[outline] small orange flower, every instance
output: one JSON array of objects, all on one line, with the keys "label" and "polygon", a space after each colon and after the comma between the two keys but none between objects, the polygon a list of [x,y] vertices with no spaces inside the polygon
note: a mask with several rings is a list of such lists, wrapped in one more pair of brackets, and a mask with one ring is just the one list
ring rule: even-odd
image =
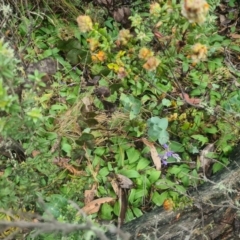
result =
[{"label": "small orange flower", "polygon": [[145,47],[144,47],[140,49],[138,57],[141,59],[142,59],[146,60],[152,56],[153,56],[153,52],[147,48]]},{"label": "small orange flower", "polygon": [[78,15],[77,21],[80,31],[84,33],[92,30],[93,26],[93,25],[92,21],[90,17],[86,15],[80,15],[79,17]]},{"label": "small orange flower", "polygon": [[172,200],[170,199],[166,199],[163,204],[163,208],[168,211],[172,210],[174,208],[174,204]]},{"label": "small orange flower", "polygon": [[206,59],[208,50],[207,51],[207,46],[203,45],[199,43],[195,43],[197,44],[193,45],[192,50],[191,58],[194,66],[199,62]]},{"label": "small orange flower", "polygon": [[157,70],[156,69],[159,64],[160,64],[160,60],[153,56],[149,58],[148,58],[147,62],[143,65],[143,69],[144,68],[149,71]]},{"label": "small orange flower", "polygon": [[98,52],[98,53],[91,56],[92,60],[92,61],[96,62],[101,61],[99,62],[104,62],[106,60],[106,56],[105,52],[101,51]]}]

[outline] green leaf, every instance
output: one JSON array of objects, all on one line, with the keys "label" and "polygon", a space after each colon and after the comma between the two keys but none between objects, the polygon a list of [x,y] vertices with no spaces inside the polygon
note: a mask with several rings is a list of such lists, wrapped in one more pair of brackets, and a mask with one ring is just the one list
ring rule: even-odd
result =
[{"label": "green leaf", "polygon": [[136,201],[138,198],[141,198],[147,195],[147,190],[145,189],[136,189],[136,191],[134,197]]},{"label": "green leaf", "polygon": [[158,206],[162,206],[164,202],[169,196],[167,191],[164,192],[160,194],[159,193],[155,191],[153,194],[152,198],[152,202],[156,204]]},{"label": "green leaf", "polygon": [[168,125],[168,120],[167,118],[163,118],[161,119],[158,117],[153,117],[149,119],[148,118],[147,123],[148,127],[159,127],[159,129],[167,129]]},{"label": "green leaf", "polygon": [[138,163],[136,168],[138,171],[146,168],[150,163],[150,161],[149,160],[145,158],[141,158]]},{"label": "green leaf", "polygon": [[159,179],[155,184],[155,186],[156,188],[164,190],[167,189],[174,187],[175,183],[174,183],[171,181],[167,179]]},{"label": "green leaf", "polygon": [[95,155],[94,159],[93,160],[92,164],[94,168],[99,164],[100,164],[102,160],[99,156]]},{"label": "green leaf", "polygon": [[138,217],[142,216],[143,215],[142,211],[138,208],[134,208],[136,207],[132,208],[132,210],[135,216]]},{"label": "green leaf", "polygon": [[107,167],[104,167],[102,168],[101,169],[99,172],[99,175],[102,177],[106,177],[109,173],[109,171]]},{"label": "green leaf", "polygon": [[106,148],[104,147],[97,147],[94,152],[94,154],[99,155],[97,156],[101,156],[106,152]]},{"label": "green leaf", "polygon": [[162,130],[159,135],[158,138],[159,143],[162,145],[168,142],[169,140],[169,135],[167,131],[166,130]]},{"label": "green leaf", "polygon": [[168,107],[172,105],[171,101],[165,98],[163,99],[162,100],[162,105]]},{"label": "green leaf", "polygon": [[208,61],[208,68],[211,73],[213,73],[215,71],[216,67],[215,63],[211,61]]},{"label": "green leaf", "polygon": [[182,168],[180,166],[176,166],[176,165],[172,167],[167,170],[167,172],[171,174],[176,175],[182,171]]},{"label": "green leaf", "polygon": [[140,155],[139,151],[132,147],[133,148],[130,148],[126,150],[126,155],[127,153],[128,159],[130,164],[135,162],[139,159]]},{"label": "green leaf", "polygon": [[224,168],[223,164],[221,164],[217,162],[213,164],[213,172],[214,174],[219,171],[223,169]]},{"label": "green leaf", "polygon": [[7,176],[11,175],[12,171],[12,167],[9,167],[4,170],[4,175],[3,173],[2,177],[9,177]]},{"label": "green leaf", "polygon": [[127,222],[131,221],[135,218],[131,210],[132,209],[127,209],[127,210],[125,218],[125,222]]},{"label": "green leaf", "polygon": [[160,178],[161,173],[162,172],[155,169],[154,169],[152,170],[148,173],[149,175],[148,179],[152,185],[154,183]]},{"label": "green leaf", "polygon": [[128,199],[128,202],[132,204],[135,200],[135,197],[136,189],[131,189]]},{"label": "green leaf", "polygon": [[202,135],[192,135],[191,137],[199,141],[200,143],[201,141],[201,145],[202,147],[205,143],[209,143],[207,142],[209,141],[207,137],[205,137]]},{"label": "green leaf", "polygon": [[175,152],[184,152],[184,150],[185,150],[183,145],[177,142],[173,141],[171,141],[169,145],[170,149]]},{"label": "green leaf", "polygon": [[235,51],[240,52],[240,47],[236,45],[229,45],[229,47],[230,49]]},{"label": "green leaf", "polygon": [[63,139],[62,143],[61,141],[61,149],[68,154],[66,155],[70,157],[71,155],[72,146],[68,143],[66,139]]},{"label": "green leaf", "polygon": [[100,215],[102,219],[107,220],[111,220],[112,218],[113,207],[107,203],[103,203],[101,206],[101,208]]},{"label": "green leaf", "polygon": [[214,126],[207,128],[203,128],[203,131],[206,133],[214,134],[218,132],[218,129]]},{"label": "green leaf", "polygon": [[189,67],[189,65],[187,61],[184,61],[182,66],[184,74],[185,73],[188,71]]},{"label": "green leaf", "polygon": [[140,176],[138,172],[135,170],[128,170],[122,169],[124,170],[120,170],[119,173],[120,174],[121,174],[129,178],[138,178]]},{"label": "green leaf", "polygon": [[117,202],[115,202],[114,206],[113,211],[116,216],[119,216],[120,212],[120,205],[118,200]]},{"label": "green leaf", "polygon": [[37,108],[33,108],[31,111],[27,112],[27,115],[33,118],[33,119],[36,118],[34,119],[38,119],[42,118],[41,110]]}]

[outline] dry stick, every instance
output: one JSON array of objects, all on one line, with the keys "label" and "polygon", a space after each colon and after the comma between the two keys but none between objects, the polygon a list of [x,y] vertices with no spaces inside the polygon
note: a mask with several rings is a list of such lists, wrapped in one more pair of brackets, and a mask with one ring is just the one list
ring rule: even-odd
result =
[{"label": "dry stick", "polygon": [[[40,230],[39,235],[40,233],[55,232],[61,232],[64,234],[66,234],[74,232],[74,231],[89,230],[93,231],[96,235],[96,236],[102,240],[108,240],[108,239],[102,229],[95,227],[89,220],[87,223],[81,224],[77,224],[63,223],[55,221],[51,222],[35,222],[37,223],[20,220],[22,221],[7,222],[9,221],[0,221],[0,226],[7,227],[18,227],[23,229],[25,228],[36,229]],[[115,229],[108,229],[113,233],[118,233],[123,239],[128,240],[129,238],[129,234],[124,233],[120,231],[115,227]]]}]

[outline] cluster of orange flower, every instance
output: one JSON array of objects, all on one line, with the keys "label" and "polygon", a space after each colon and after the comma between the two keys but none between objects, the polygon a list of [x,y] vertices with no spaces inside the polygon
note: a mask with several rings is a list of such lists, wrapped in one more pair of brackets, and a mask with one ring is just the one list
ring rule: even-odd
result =
[{"label": "cluster of orange flower", "polygon": [[[92,52],[91,59],[92,57],[92,61],[97,62],[103,62],[106,58],[106,56],[105,52],[101,51],[96,52],[98,53],[93,53],[98,47],[99,46],[99,42],[98,40],[93,38],[89,38],[87,41],[89,42],[90,51]],[[86,15],[79,15],[77,19],[78,26],[81,32],[85,33],[91,31],[93,28],[93,23],[90,17]]]},{"label": "cluster of orange flower", "polygon": [[183,3],[182,8],[182,12],[183,16],[187,18],[191,23],[196,23],[200,24],[204,22],[206,20],[206,16],[209,10],[209,4],[204,0],[184,0]]},{"label": "cluster of orange flower", "polygon": [[208,50],[207,51],[207,46],[203,45],[199,43],[195,43],[197,44],[193,45],[192,50],[192,54],[190,56],[192,60],[193,64],[194,65],[195,65],[199,62],[206,59]]},{"label": "cluster of orange flower", "polygon": [[152,51],[145,47],[144,47],[140,49],[138,57],[141,59],[146,60],[145,64],[143,64],[143,68],[144,68],[149,71],[151,71],[156,70],[156,69],[160,63],[160,60],[154,56],[154,53]]}]

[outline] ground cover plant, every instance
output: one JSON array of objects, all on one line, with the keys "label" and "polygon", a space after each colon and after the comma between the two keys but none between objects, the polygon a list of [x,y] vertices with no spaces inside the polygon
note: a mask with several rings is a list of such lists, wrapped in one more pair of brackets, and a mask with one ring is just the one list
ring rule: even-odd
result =
[{"label": "ground cover plant", "polygon": [[[0,3],[1,18],[0,65],[0,106],[1,152],[0,169],[1,173],[0,210],[1,219],[9,221],[43,222],[79,224],[86,223],[82,228],[74,228],[69,231],[44,233],[40,231],[6,226],[1,231],[1,238],[13,235],[18,239],[57,239],[91,239],[91,236],[103,234],[103,228],[98,225],[107,220],[119,226],[140,216],[157,206],[162,206],[167,210],[182,208],[193,203],[186,193],[188,189],[196,186],[228,164],[228,155],[239,140],[239,84],[238,55],[240,51],[237,18],[236,1],[230,1],[228,7],[234,10],[231,15],[223,15],[224,8],[219,1],[137,1],[132,4],[115,5],[113,0],[77,3],[61,1],[59,5],[45,1],[25,1],[24,5]],[[225,23],[221,18],[219,24],[216,12],[235,24],[219,29]]]}]

